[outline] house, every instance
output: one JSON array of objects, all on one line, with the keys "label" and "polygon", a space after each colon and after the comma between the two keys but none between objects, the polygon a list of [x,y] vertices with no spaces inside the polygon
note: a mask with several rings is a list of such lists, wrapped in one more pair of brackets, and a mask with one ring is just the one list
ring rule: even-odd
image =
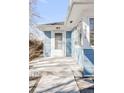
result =
[{"label": "house", "polygon": [[83,74],[85,75],[83,76],[93,76],[94,62],[94,1],[92,0],[70,0],[68,8],[68,13],[65,21],[63,22],[58,22],[54,23],[44,24],[38,26],[39,30],[43,31],[44,33],[44,57],[74,57],[77,62],[84,70]]}]

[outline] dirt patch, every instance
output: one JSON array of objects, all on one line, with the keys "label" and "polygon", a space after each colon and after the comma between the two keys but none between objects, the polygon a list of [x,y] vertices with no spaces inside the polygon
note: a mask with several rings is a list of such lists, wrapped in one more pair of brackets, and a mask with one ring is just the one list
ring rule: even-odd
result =
[{"label": "dirt patch", "polygon": [[30,32],[29,39],[29,59],[30,61],[37,57],[38,57],[43,54],[43,42],[40,40],[36,38],[34,38],[35,36],[31,33]]}]

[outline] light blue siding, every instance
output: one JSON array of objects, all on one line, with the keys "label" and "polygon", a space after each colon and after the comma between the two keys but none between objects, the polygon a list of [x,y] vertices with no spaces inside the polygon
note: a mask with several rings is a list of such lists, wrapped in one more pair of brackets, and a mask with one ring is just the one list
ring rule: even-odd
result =
[{"label": "light blue siding", "polygon": [[76,58],[77,56],[76,60],[77,58],[77,63],[81,66],[82,66],[84,70],[83,73],[84,77],[89,76],[93,76],[94,74],[94,50],[92,49],[86,49],[80,48],[76,48]]},{"label": "light blue siding", "polygon": [[45,39],[44,50],[45,54],[44,52],[45,57],[50,57],[51,55],[51,31],[45,31],[44,33],[45,35]]},{"label": "light blue siding", "polygon": [[67,31],[66,34],[66,55],[67,57],[71,57],[72,55],[72,38],[71,40],[72,31]]},{"label": "light blue siding", "polygon": [[72,54],[75,58],[77,62],[81,67],[82,65],[82,67],[84,70],[82,74],[83,74],[85,78],[86,77],[89,76],[87,77],[95,75],[94,74],[94,50],[90,45],[90,44],[87,39],[88,38],[84,38],[86,37],[84,33],[82,33],[82,36],[83,38],[81,42],[83,42],[83,45],[79,47],[74,47],[75,45],[74,36],[75,38],[74,29],[72,32]]},{"label": "light blue siding", "polygon": [[94,50],[92,49],[84,49],[84,64],[83,62],[84,68],[84,76],[93,75],[94,73]]}]

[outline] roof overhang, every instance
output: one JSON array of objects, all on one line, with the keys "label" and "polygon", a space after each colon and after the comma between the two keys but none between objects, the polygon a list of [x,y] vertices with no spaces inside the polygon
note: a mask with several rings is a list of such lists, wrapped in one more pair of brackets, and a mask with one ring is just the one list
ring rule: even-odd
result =
[{"label": "roof overhang", "polygon": [[72,27],[76,25],[78,21],[79,22],[83,17],[93,17],[94,15],[94,0],[71,0],[68,11],[68,14],[66,19],[65,24],[67,27]]},{"label": "roof overhang", "polygon": [[65,26],[63,25],[47,25],[43,24],[45,25],[39,25],[37,26],[40,31],[61,31],[59,30],[64,31],[65,30]]},{"label": "roof overhang", "polygon": [[38,25],[37,28],[41,31],[69,31],[73,29],[64,25]]}]

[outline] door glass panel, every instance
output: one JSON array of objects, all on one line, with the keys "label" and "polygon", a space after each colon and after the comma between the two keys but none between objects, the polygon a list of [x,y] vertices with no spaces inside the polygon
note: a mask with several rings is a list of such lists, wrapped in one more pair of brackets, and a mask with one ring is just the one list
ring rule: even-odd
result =
[{"label": "door glass panel", "polygon": [[62,33],[55,33],[55,49],[62,49]]}]

